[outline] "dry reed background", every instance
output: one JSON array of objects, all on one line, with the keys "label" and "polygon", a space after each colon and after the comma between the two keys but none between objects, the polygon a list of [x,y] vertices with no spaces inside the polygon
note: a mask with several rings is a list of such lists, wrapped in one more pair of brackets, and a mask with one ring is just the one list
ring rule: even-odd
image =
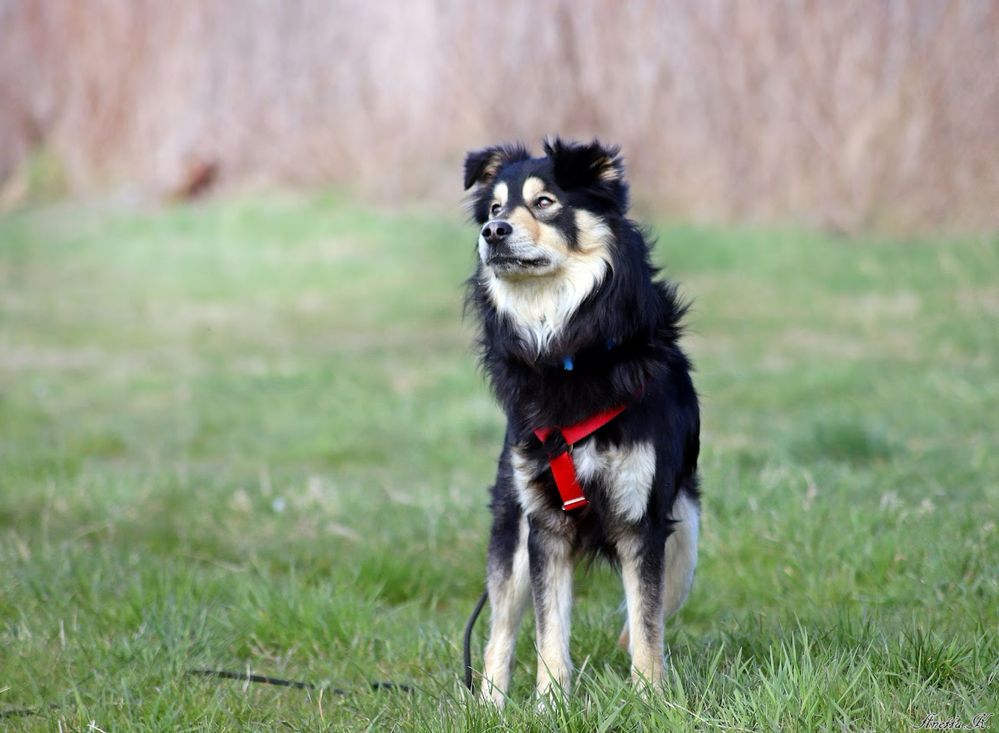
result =
[{"label": "dry reed background", "polygon": [[500,139],[536,140],[549,131],[621,142],[639,190],[671,216],[786,221],[849,231],[876,228],[894,231],[989,230],[999,227],[999,7],[995,0],[801,0],[633,2],[591,0],[485,3],[432,0],[421,2],[222,0],[159,2],[151,0],[0,0],[0,180],[17,181],[38,149],[55,160],[70,191],[83,192],[127,185],[162,195],[182,189],[207,169],[225,186],[259,180],[296,185],[343,185],[389,201],[412,196],[458,198],[457,164],[464,149]]}]

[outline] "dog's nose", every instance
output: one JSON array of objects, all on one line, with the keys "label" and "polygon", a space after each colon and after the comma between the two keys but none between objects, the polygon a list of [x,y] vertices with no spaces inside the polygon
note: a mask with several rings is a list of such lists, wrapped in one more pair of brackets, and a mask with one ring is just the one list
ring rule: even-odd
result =
[{"label": "dog's nose", "polygon": [[501,242],[512,233],[512,226],[504,220],[494,220],[486,223],[481,232],[482,236],[488,244],[493,245],[497,244]]}]

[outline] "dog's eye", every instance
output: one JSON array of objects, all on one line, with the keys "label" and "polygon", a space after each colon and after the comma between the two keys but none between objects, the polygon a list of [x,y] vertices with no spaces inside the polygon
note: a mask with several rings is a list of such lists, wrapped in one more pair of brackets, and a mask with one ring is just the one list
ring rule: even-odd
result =
[{"label": "dog's eye", "polygon": [[534,204],[536,208],[543,209],[549,208],[551,206],[555,203],[553,199],[549,197],[545,196],[540,196],[535,200]]},{"label": "dog's eye", "polygon": [[498,215],[502,209],[502,206],[498,203],[493,203],[490,207],[490,215],[494,217]]}]

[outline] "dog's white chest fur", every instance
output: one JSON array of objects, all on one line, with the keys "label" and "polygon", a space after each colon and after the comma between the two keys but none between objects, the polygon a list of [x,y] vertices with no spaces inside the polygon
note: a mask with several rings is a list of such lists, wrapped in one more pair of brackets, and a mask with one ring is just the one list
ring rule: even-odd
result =
[{"label": "dog's white chest fur", "polygon": [[599,258],[579,259],[568,262],[557,279],[542,279],[508,282],[491,275],[487,275],[486,284],[497,311],[510,319],[522,337],[530,343],[533,350],[538,354],[545,352],[584,300],[603,280],[608,267],[606,262]]},{"label": "dog's white chest fur", "polygon": [[[632,523],[639,521],[645,514],[653,481],[655,477],[656,457],[653,445],[648,441],[625,446],[597,448],[592,439],[575,448],[573,456],[577,477],[585,489],[587,484],[599,481],[607,492],[611,511],[622,521]],[[544,505],[541,492],[531,484],[537,475],[547,467],[526,459],[518,449],[513,448],[512,461],[515,485],[521,505],[528,516]]]}]

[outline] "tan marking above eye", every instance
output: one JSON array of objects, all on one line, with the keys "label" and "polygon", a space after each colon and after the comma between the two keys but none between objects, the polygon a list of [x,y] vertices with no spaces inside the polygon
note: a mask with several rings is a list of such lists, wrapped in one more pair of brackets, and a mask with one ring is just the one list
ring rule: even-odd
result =
[{"label": "tan marking above eye", "polygon": [[494,187],[493,193],[494,199],[501,207],[506,205],[509,197],[509,191],[507,183],[501,182]]},{"label": "tan marking above eye", "polygon": [[[545,190],[545,183],[539,178],[533,176],[526,179],[522,191],[523,201],[532,208],[537,208],[543,210],[551,210],[559,204],[558,200],[554,195]],[[537,206],[537,201],[542,198],[550,199],[551,203],[544,207]]]},{"label": "tan marking above eye", "polygon": [[545,189],[545,183],[539,178],[532,176],[526,179],[523,185],[522,192],[523,200],[528,203],[532,203]]}]

